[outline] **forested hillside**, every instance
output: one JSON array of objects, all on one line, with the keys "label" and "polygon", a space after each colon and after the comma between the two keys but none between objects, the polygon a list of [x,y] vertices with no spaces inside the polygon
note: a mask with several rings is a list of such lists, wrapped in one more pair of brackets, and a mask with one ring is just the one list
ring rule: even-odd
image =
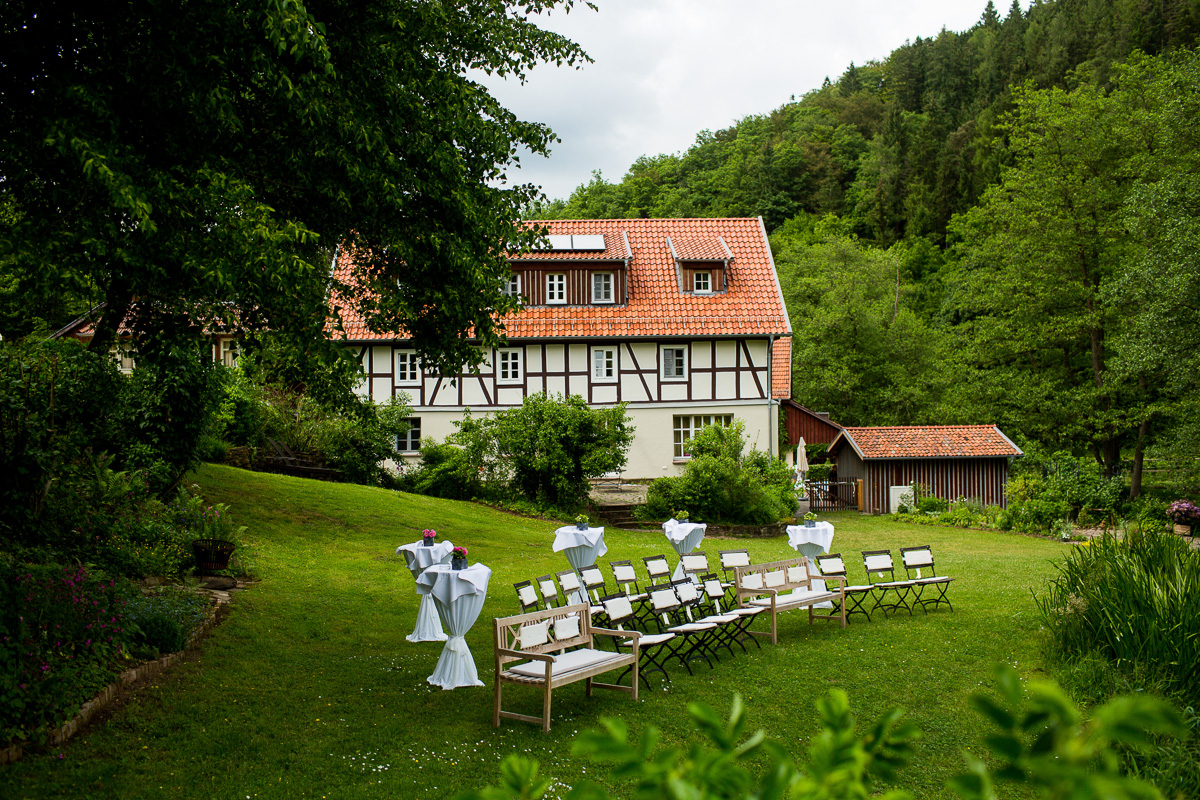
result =
[{"label": "forested hillside", "polygon": [[1002,18],[990,1],[973,29],[913,40],[878,62],[854,66],[801,99],[714,133],[704,130],[685,153],[641,157],[618,184],[595,177],[564,200],[537,209],[542,217],[763,216],[795,329],[794,397],[848,424],[991,422],[1047,445],[1091,453],[1108,467],[1153,445],[1194,451],[1197,438],[1196,374],[1200,341],[1200,59],[1200,4],[1194,0],[1036,0],[1026,13],[1016,1]]}]

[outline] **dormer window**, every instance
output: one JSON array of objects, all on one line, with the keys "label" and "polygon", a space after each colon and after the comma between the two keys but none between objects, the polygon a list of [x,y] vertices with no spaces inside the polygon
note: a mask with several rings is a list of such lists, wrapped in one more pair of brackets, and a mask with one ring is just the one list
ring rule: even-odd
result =
[{"label": "dormer window", "polygon": [[592,274],[592,303],[613,303],[613,273],[609,272],[598,272]]},{"label": "dormer window", "polygon": [[693,287],[693,291],[698,294],[707,294],[712,292],[712,273],[708,271],[698,271],[694,273]]},{"label": "dormer window", "polygon": [[549,304],[566,304],[566,275],[563,273],[553,273],[546,276],[546,302]]}]

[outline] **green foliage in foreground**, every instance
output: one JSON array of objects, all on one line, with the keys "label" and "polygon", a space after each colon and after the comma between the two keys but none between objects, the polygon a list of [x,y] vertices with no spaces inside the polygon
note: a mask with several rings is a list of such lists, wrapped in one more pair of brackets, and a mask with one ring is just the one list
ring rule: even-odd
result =
[{"label": "green foliage in foreground", "polygon": [[[702,702],[689,704],[688,713],[702,740],[694,740],[686,751],[679,748],[657,748],[658,728],[648,724],[639,742],[632,739],[626,724],[618,719],[601,719],[603,730],[579,734],[572,753],[608,765],[611,778],[633,789],[619,796],[644,800],[705,798],[731,800],[858,800],[869,797],[897,800],[913,796],[899,789],[880,794],[873,785],[875,777],[891,781],[912,758],[919,731],[895,709],[886,712],[866,735],[858,735],[845,691],[833,690],[816,703],[822,729],[809,748],[807,759],[795,762],[780,742],[768,739],[762,729],[746,737],[747,714],[740,695],[735,694],[727,722]],[[1097,710],[1093,721],[1085,726],[1077,709],[1054,683],[1031,682],[1027,691],[1011,666],[997,668],[999,700],[983,692],[972,695],[970,704],[998,730],[985,738],[996,767],[967,753],[968,772],[949,781],[956,792],[968,800],[996,800],[998,784],[1023,784],[1047,800],[1151,800],[1164,797],[1152,783],[1120,774],[1116,744],[1150,750],[1156,735],[1182,736],[1186,732],[1176,712],[1163,701],[1145,697],[1120,697]],[[552,781],[538,777],[537,762],[514,754],[501,765],[502,784],[459,796],[461,800],[535,800],[544,796]],[[571,790],[567,800],[606,800],[613,796],[593,781]],[[757,775],[747,767],[755,755],[761,756]]]}]

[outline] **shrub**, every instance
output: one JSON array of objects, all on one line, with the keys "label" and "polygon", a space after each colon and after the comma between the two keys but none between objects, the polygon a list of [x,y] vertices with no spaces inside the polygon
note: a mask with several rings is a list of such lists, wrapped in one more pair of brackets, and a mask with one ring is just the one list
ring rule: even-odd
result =
[{"label": "shrub", "polygon": [[682,476],[661,478],[652,482],[647,492],[646,513],[652,519],[664,519],[671,516],[675,509],[687,508],[693,520],[708,522],[761,525],[770,524],[794,513],[797,506],[792,486],[792,472],[782,462],[756,449],[742,457],[744,423],[736,419],[730,427],[706,426],[689,443],[689,450],[693,455]]},{"label": "shrub", "polygon": [[166,586],[130,599],[126,607],[127,622],[133,634],[134,643],[147,649],[150,656],[182,650],[190,637],[205,621],[210,604],[207,599],[201,595],[178,586]]},{"label": "shrub", "polygon": [[949,510],[949,503],[945,499],[937,497],[928,496],[921,498],[918,504],[918,508],[921,513],[941,513]]},{"label": "shrub", "polygon": [[1186,541],[1167,534],[1129,529],[1122,541],[1107,536],[1093,541],[1091,546],[1071,549],[1046,591],[1036,599],[1057,654],[1066,658],[1098,651],[1123,670],[1142,669],[1164,676],[1192,707],[1200,706],[1200,591],[1200,551],[1191,550]]},{"label": "shrub", "polygon": [[79,565],[23,565],[10,559],[0,559],[0,742],[15,738],[22,740],[66,721],[116,674],[132,635],[125,618],[126,599],[132,588]]},{"label": "shrub", "polygon": [[490,417],[473,417],[467,412],[445,444],[423,443],[421,450],[422,459],[415,473],[404,481],[404,485],[422,493],[446,497],[475,497],[483,495],[509,500],[520,497],[539,508],[572,511],[586,504],[590,478],[623,468],[634,430],[628,423],[624,403],[610,408],[590,409],[580,396],[550,398],[541,393],[527,396],[521,407],[504,410]]}]

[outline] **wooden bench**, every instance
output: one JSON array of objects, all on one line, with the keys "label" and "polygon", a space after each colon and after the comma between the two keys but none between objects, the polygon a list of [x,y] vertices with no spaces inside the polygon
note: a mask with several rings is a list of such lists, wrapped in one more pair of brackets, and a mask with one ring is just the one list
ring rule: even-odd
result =
[{"label": "wooden bench", "polygon": [[[812,590],[806,557],[798,557],[779,561],[734,567],[735,589],[739,607],[756,606],[770,610],[771,627],[769,634],[772,644],[777,644],[777,613],[798,608],[808,608],[810,626],[814,619],[840,620],[842,628],[846,627],[844,592],[845,579],[834,576],[821,576],[827,585],[837,583],[837,590]],[[837,601],[837,611],[828,615],[816,615],[812,606],[823,601]],[[767,636],[767,632],[747,631],[753,635]]]},{"label": "wooden bench", "polygon": [[[586,695],[591,697],[596,686],[632,693],[633,701],[638,699],[639,632],[612,630],[592,627],[588,604],[577,604],[541,611],[494,619],[495,655],[495,696],[493,726],[498,727],[503,717],[541,724],[544,732],[550,730],[551,695],[554,688],[579,681],[586,681]],[[543,712],[541,718],[502,710],[502,690],[505,683],[543,687]],[[595,634],[629,639],[630,652],[612,652],[592,648]],[[632,686],[594,682],[593,676],[627,667],[632,669]]]}]

